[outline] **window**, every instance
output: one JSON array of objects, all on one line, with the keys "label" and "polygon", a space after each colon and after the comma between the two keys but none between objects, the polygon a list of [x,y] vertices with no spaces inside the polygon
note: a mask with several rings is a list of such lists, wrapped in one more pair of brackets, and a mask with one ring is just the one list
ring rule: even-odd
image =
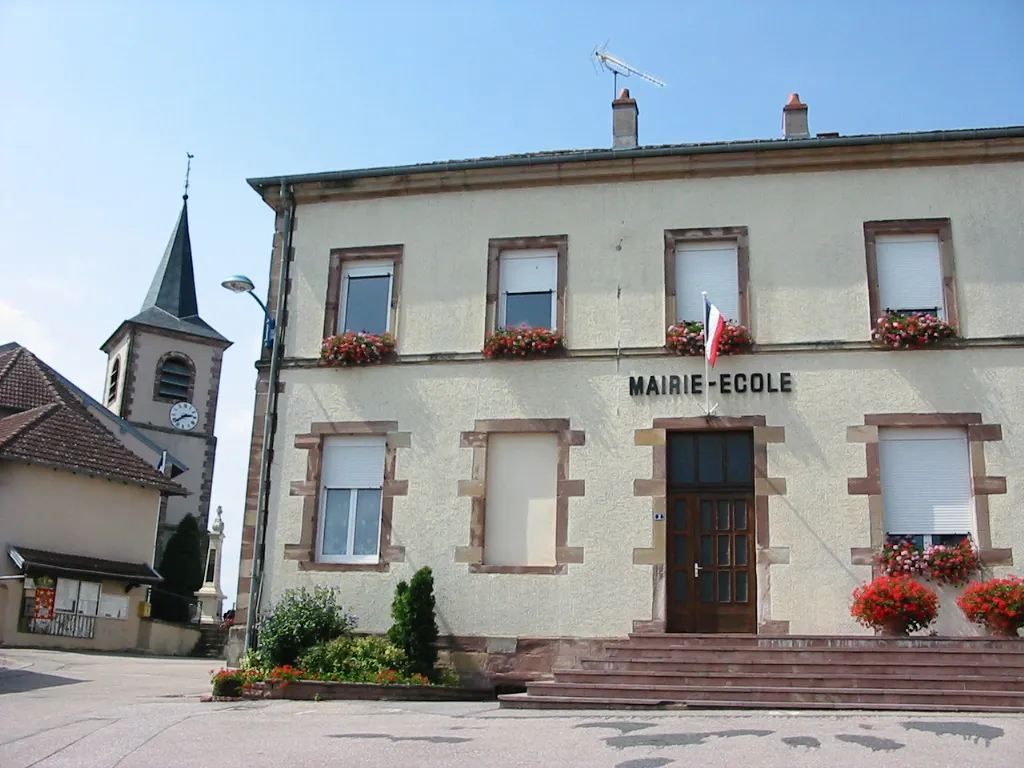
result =
[{"label": "window", "polygon": [[510,566],[552,566],[556,564],[556,512],[558,449],[558,435],[550,433],[518,434],[489,434],[487,449],[485,531],[483,561],[485,565]]},{"label": "window", "polygon": [[380,436],[342,437],[332,436],[324,440],[318,540],[318,559],[325,562],[378,563],[380,547],[380,535],[385,453],[385,438]]},{"label": "window", "polygon": [[394,263],[390,261],[357,261],[344,264],[342,272],[342,293],[337,332],[342,333],[350,331],[371,333],[379,335],[390,331],[392,281],[394,273]]},{"label": "window", "polygon": [[872,325],[881,317],[891,312],[903,314],[926,312],[955,325],[958,321],[950,223],[948,219],[865,222],[864,227],[870,312]]},{"label": "window", "polygon": [[498,327],[518,327],[524,325],[533,328],[557,329],[557,251],[553,249],[536,250],[505,251],[500,254],[500,286]]},{"label": "window", "polygon": [[965,430],[952,428],[891,428],[879,430],[880,465],[885,531],[887,537],[912,538],[921,545],[958,543],[974,530],[974,513],[967,434]]},{"label": "window", "polygon": [[170,354],[163,357],[158,368],[157,397],[164,400],[179,401],[191,401],[194,368],[191,361],[183,355],[177,354]]},{"label": "window", "polygon": [[93,616],[97,615],[100,599],[100,584],[72,579],[57,578],[54,608],[56,612]]},{"label": "window", "polygon": [[118,392],[118,387],[120,375],[120,357],[114,359],[110,371],[108,379],[107,397],[106,399],[108,407],[116,401]]},{"label": "window", "polygon": [[678,245],[676,251],[676,293],[677,321],[703,321],[704,311],[702,292],[707,292],[709,298],[728,320],[739,323],[739,287],[737,243],[706,241]]}]

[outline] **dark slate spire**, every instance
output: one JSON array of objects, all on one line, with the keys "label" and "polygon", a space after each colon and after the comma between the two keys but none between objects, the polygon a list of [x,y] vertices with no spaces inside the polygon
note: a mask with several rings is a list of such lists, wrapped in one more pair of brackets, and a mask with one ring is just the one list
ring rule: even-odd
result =
[{"label": "dark slate spire", "polygon": [[187,204],[188,196],[186,192],[180,214],[139,314],[128,321],[218,340],[228,341],[199,317],[189,230]]}]

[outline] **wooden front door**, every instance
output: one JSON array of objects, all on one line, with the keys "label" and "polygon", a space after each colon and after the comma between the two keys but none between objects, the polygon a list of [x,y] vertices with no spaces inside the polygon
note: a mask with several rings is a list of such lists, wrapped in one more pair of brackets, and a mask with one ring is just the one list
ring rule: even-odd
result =
[{"label": "wooden front door", "polygon": [[756,589],[753,484],[753,455],[752,432],[721,433],[699,432],[669,435],[669,492],[667,501],[666,630],[672,632],[716,633],[756,633]]}]

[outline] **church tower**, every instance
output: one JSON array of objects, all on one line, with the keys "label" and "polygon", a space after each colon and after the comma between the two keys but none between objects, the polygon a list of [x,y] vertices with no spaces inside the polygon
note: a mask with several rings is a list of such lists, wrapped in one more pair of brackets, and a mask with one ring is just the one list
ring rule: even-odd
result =
[{"label": "church tower", "polygon": [[165,543],[181,519],[190,512],[198,519],[201,530],[207,531],[216,446],[214,431],[223,353],[232,343],[199,317],[189,230],[186,192],[176,224],[139,313],[123,322],[101,347],[108,357],[102,402],[110,410],[130,422],[188,467],[175,481],[188,488],[189,496],[164,499],[156,547],[158,559]]}]

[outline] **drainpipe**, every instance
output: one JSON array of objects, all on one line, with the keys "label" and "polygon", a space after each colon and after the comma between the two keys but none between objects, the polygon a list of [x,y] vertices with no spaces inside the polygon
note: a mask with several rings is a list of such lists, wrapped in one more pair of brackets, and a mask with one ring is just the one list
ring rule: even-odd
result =
[{"label": "drainpipe", "polygon": [[280,205],[284,212],[283,245],[278,280],[278,291],[274,317],[276,325],[271,349],[267,396],[268,400],[264,423],[259,482],[256,528],[245,636],[245,650],[252,650],[255,646],[255,625],[261,596],[265,562],[265,544],[268,515],[270,465],[272,461],[274,434],[274,428],[276,424],[278,385],[284,341],[284,330],[283,320],[287,297],[287,284],[289,271],[295,203],[291,188],[286,186],[283,180],[280,186]]}]

